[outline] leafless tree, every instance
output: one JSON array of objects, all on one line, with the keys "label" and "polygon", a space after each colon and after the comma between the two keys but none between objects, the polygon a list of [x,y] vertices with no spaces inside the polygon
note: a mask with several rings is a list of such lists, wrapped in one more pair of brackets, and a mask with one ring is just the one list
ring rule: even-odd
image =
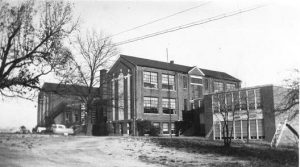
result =
[{"label": "leafless tree", "polygon": [[289,114],[289,118],[287,119],[291,120],[298,116],[299,112],[299,89],[300,73],[298,69],[294,69],[292,72],[292,74],[289,79],[285,79],[284,82],[283,87],[287,88],[287,91],[285,91],[280,95],[282,96],[280,104],[277,106],[276,107],[276,112],[277,114],[281,114],[285,113]]},{"label": "leafless tree", "polygon": [[87,114],[86,121],[87,127],[86,134],[91,135],[92,128],[91,124],[92,110],[95,100],[100,99],[99,92],[98,88],[105,83],[102,81],[100,81],[100,70],[108,68],[110,64],[112,58],[117,55],[118,51],[116,46],[112,43],[111,39],[106,37],[101,33],[96,33],[96,31],[91,32],[87,31],[86,35],[83,37],[79,35],[76,38],[75,42],[76,46],[75,50],[78,51],[78,55],[74,56],[73,57],[71,64],[69,64],[68,68],[61,73],[62,83],[68,84],[76,86],[80,85],[86,88],[78,91],[79,95],[83,102],[84,102]]},{"label": "leafless tree", "polygon": [[28,98],[28,92],[34,89],[39,89],[40,78],[45,75],[64,65],[68,60],[70,52],[64,46],[63,41],[77,28],[77,21],[73,21],[72,10],[72,4],[61,1],[41,1],[36,3],[32,0],[13,2],[13,3],[0,0],[0,94],[12,97],[16,96]]},{"label": "leafless tree", "polygon": [[[220,122],[222,122],[221,127],[222,135],[225,147],[230,147],[233,133],[233,128],[234,124],[233,123],[235,120],[235,114],[236,112],[239,108],[239,102],[232,92],[226,92],[214,95],[213,96],[213,108],[215,116],[219,119]],[[221,115],[221,119],[220,117]]]}]

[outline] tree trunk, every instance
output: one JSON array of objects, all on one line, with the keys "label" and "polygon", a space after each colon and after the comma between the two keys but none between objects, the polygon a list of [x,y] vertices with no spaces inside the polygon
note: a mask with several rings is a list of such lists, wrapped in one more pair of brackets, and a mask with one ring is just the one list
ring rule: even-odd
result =
[{"label": "tree trunk", "polygon": [[86,120],[86,136],[92,136],[92,131],[93,127],[92,120],[92,111],[90,105],[91,104],[87,104],[86,109],[87,113]]}]

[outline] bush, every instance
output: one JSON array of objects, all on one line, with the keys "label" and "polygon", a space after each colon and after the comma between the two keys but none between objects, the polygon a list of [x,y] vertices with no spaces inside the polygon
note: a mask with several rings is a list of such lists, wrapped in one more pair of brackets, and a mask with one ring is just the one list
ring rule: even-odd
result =
[{"label": "bush", "polygon": [[155,126],[151,125],[149,133],[150,136],[159,136],[161,130],[160,127]]},{"label": "bush", "polygon": [[152,121],[146,120],[137,120],[136,124],[137,124],[138,135],[140,136],[144,136],[145,134],[149,134],[151,136],[158,136],[160,133],[160,127],[153,126],[151,122]]}]

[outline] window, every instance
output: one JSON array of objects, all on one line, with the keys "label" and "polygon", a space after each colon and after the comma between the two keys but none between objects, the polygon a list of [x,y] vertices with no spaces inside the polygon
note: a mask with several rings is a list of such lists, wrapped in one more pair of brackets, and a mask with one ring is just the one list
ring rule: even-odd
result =
[{"label": "window", "polygon": [[187,78],[186,76],[183,76],[183,88],[187,88],[188,83]]},{"label": "window", "polygon": [[153,125],[153,126],[158,127],[160,127],[160,124],[158,122],[154,122]]},{"label": "window", "polygon": [[241,139],[241,134],[242,136],[241,129],[242,131],[241,126],[241,121],[235,121],[235,135],[236,139]]},{"label": "window", "polygon": [[256,120],[250,120],[250,138],[253,139],[257,139],[257,131]]},{"label": "window", "polygon": [[162,74],[162,89],[176,90],[175,89],[175,79],[174,75],[172,75]]},{"label": "window", "polygon": [[208,79],[205,79],[204,82],[205,90],[208,90],[209,88],[209,84]]},{"label": "window", "polygon": [[255,89],[255,94],[256,104],[256,108],[259,109],[262,107],[261,102],[261,96],[260,91],[258,88],[256,91]]},{"label": "window", "polygon": [[227,111],[232,111],[232,93],[226,93],[226,101]]},{"label": "window", "polygon": [[260,139],[264,139],[264,132],[263,119],[259,119],[257,120],[257,124],[258,130],[257,128],[258,133],[257,131],[258,135],[259,140]]},{"label": "window", "polygon": [[203,96],[203,92],[202,87],[201,85],[191,85],[192,93],[192,98],[195,99],[201,98]]},{"label": "window", "polygon": [[219,92],[224,90],[223,85],[223,83],[221,82],[214,82],[214,92]]},{"label": "window", "polygon": [[74,114],[75,118],[75,122],[79,122],[80,120],[80,115],[81,114],[78,113]]},{"label": "window", "polygon": [[220,125],[221,124],[217,123],[215,124],[214,125],[214,131],[215,139],[220,139],[221,137],[221,132]]},{"label": "window", "polygon": [[200,78],[191,78],[191,83],[194,84],[202,84],[202,79]]},{"label": "window", "polygon": [[144,97],[144,113],[158,113],[158,98],[154,97]]},{"label": "window", "polygon": [[143,75],[144,87],[149,88],[157,88],[157,73],[153,72],[144,72]]},{"label": "window", "polygon": [[241,110],[247,110],[247,96],[246,91],[241,91],[240,94],[240,100]]},{"label": "window", "polygon": [[163,123],[163,134],[169,134],[169,124],[167,123]]},{"label": "window", "polygon": [[220,111],[219,100],[217,95],[213,95],[212,97],[213,103],[213,109],[214,113],[218,113]]},{"label": "window", "polygon": [[251,110],[255,109],[255,97],[254,90],[248,90],[248,99],[249,109]]},{"label": "window", "polygon": [[168,114],[172,113],[170,114],[175,114],[175,108],[176,108],[175,106],[176,102],[175,104],[175,99],[171,99],[163,98],[162,100],[162,104],[163,112],[164,114]]},{"label": "window", "polygon": [[240,106],[239,93],[238,91],[234,92],[233,93],[233,97],[234,109],[235,111],[240,110]]},{"label": "window", "polygon": [[234,90],[236,88],[236,84],[231,83],[227,83],[226,86],[226,91]]},{"label": "window", "polygon": [[175,124],[173,123],[171,123],[171,134],[175,134]]}]

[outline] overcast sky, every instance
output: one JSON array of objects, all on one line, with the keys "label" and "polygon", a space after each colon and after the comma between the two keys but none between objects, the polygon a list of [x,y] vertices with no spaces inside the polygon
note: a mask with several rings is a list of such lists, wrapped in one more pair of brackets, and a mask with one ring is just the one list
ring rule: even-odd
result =
[{"label": "overcast sky", "polygon": [[[75,1],[75,15],[81,17],[81,25],[80,29],[83,34],[87,29],[102,32],[108,35],[112,35],[176,13],[190,8],[197,7],[188,11],[163,20],[129,32],[113,36],[113,42],[119,42],[200,20],[241,9],[252,7],[259,5],[264,5],[263,7],[238,15],[158,36],[119,46],[121,53],[122,54],[163,61],[167,61],[166,48],[168,48],[169,60],[174,60],[176,64],[180,64],[225,72],[242,80],[242,87],[269,84],[280,85],[282,80],[288,76],[289,71],[295,68],[299,68],[300,57],[299,54],[299,48],[300,40],[299,36],[300,26],[299,18],[300,14],[299,3],[295,3],[291,1],[278,2],[258,1],[243,1],[239,0],[222,2],[212,1],[124,1]],[[0,101],[0,127],[17,126],[25,125],[28,127],[32,127],[36,125],[36,107],[37,102],[31,102],[18,99],[5,99]],[[200,8],[196,6],[203,4]]]}]

